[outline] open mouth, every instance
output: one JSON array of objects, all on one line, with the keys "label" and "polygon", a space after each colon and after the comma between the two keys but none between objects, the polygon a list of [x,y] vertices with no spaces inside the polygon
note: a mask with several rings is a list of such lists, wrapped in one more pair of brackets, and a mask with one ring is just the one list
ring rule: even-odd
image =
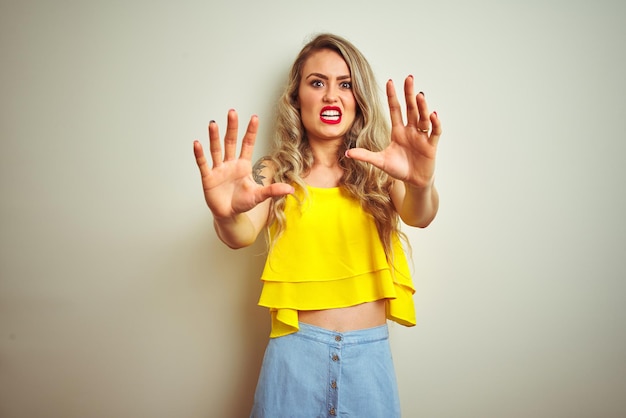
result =
[{"label": "open mouth", "polygon": [[320,114],[320,118],[322,122],[329,124],[337,124],[341,122],[342,115],[340,108],[336,107],[324,107]]}]

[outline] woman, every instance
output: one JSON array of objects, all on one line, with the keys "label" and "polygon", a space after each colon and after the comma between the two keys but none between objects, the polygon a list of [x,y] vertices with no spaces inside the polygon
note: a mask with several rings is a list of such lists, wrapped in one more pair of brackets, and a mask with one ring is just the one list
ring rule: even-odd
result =
[{"label": "woman", "polygon": [[255,396],[252,417],[308,417],[329,416],[392,417],[401,415],[388,338],[387,319],[409,326],[416,324],[412,296],[414,290],[401,241],[400,219],[407,225],[426,228],[437,214],[439,199],[434,183],[436,149],[442,127],[436,113],[429,113],[423,93],[415,94],[413,76],[406,77],[404,87],[407,115],[405,125],[392,80],[386,85],[391,121],[391,131],[384,120],[373,73],[365,58],[349,41],[329,33],[316,36],[301,50],[292,67],[287,88],[279,101],[276,140],[273,153],[252,167],[251,158],[258,126],[258,117],[252,116],[244,136],[240,156],[236,158],[238,122],[236,111],[229,111],[223,151],[216,122],[208,124],[212,167],[207,162],[199,141],[194,142],[194,151],[201,174],[205,199],[214,217],[214,225],[219,238],[232,249],[252,245],[262,230],[268,231],[269,252],[262,278],[264,284],[259,304],[270,308],[272,329]]}]

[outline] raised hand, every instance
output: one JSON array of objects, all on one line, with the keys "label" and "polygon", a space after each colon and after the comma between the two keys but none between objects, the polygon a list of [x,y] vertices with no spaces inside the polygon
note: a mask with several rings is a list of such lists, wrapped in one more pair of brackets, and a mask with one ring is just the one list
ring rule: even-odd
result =
[{"label": "raised hand", "polygon": [[392,127],[390,145],[381,152],[373,152],[360,148],[353,148],[345,154],[351,158],[371,163],[394,178],[416,187],[426,187],[432,184],[434,178],[436,151],[438,142],[442,132],[441,125],[436,113],[430,113],[423,93],[414,94],[414,77],[410,76],[405,79],[404,89],[407,113],[407,121],[405,126],[403,119],[402,112],[392,80],[388,80],[386,87]]},{"label": "raised hand", "polygon": [[224,144],[223,157],[218,126],[214,121],[210,123],[208,129],[212,167],[209,166],[200,141],[194,141],[194,153],[201,176],[204,195],[207,204],[216,219],[232,217],[250,210],[270,197],[283,195],[293,192],[290,185],[278,183],[266,185],[257,183],[253,178],[251,160],[258,127],[258,117],[252,116],[245,132],[239,157],[235,158],[238,132],[238,116],[235,110],[229,110],[226,133],[224,137]]}]

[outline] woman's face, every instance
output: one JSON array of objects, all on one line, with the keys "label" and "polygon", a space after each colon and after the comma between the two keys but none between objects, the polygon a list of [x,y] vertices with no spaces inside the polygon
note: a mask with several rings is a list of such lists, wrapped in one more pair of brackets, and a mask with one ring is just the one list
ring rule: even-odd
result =
[{"label": "woman's face", "polygon": [[302,122],[307,133],[309,141],[317,141],[342,140],[351,127],[356,117],[356,101],[352,89],[352,83],[349,69],[343,58],[335,51],[324,49],[315,52],[308,57],[303,66],[298,93],[298,101]]}]

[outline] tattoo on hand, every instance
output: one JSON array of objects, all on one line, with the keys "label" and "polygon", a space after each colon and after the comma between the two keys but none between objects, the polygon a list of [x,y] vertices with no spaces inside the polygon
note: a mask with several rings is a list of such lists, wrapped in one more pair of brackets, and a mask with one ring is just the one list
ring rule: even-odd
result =
[{"label": "tattoo on hand", "polygon": [[261,172],[266,166],[262,160],[258,160],[253,167],[252,173],[254,181],[260,185],[264,185],[263,181],[266,177],[262,175],[261,176]]}]

